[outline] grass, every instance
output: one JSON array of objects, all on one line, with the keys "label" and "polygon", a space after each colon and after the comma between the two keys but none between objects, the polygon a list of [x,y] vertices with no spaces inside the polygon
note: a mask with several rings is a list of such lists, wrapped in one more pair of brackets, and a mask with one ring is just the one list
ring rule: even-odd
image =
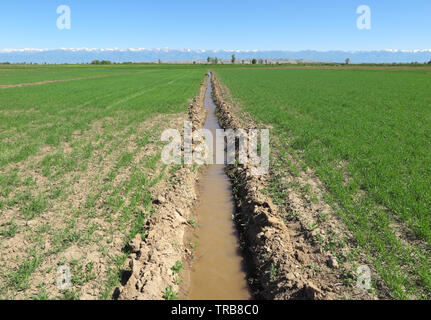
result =
[{"label": "grass", "polygon": [[3,229],[0,233],[3,237],[7,238],[8,237],[14,237],[16,234],[18,230],[18,227],[12,220],[7,227]]},{"label": "grass", "polygon": [[30,258],[25,261],[17,270],[12,272],[8,275],[7,282],[8,286],[12,288],[17,291],[25,290],[29,288],[28,281],[31,275],[41,263],[40,257],[35,248],[30,251]]},{"label": "grass", "polygon": [[[43,145],[58,147],[61,141],[70,143],[73,136],[90,128],[90,124],[97,120],[109,118],[123,118],[117,122],[118,129],[132,123],[138,123],[143,121],[153,114],[161,113],[172,113],[184,110],[184,104],[186,97],[191,97],[196,91],[196,82],[201,80],[202,72],[195,70],[187,72],[180,72],[176,70],[162,70],[158,72],[140,73],[115,77],[51,84],[39,86],[4,89],[0,98],[0,163],[2,167],[12,163],[20,162],[37,153]],[[43,159],[41,165],[47,167],[55,166],[61,173],[76,167],[74,161],[86,151],[81,149],[79,154],[74,154],[67,156],[61,153],[52,154]]]},{"label": "grass", "polygon": [[[431,70],[337,70],[225,69],[220,68],[215,71],[222,81],[230,90],[235,101],[259,122],[272,126],[273,151],[272,164],[273,177],[271,194],[283,203],[283,190],[293,186],[287,186],[284,177],[288,174],[296,175],[305,168],[311,167],[327,188],[326,201],[339,208],[337,212],[354,235],[360,247],[369,255],[378,273],[389,287],[393,296],[400,299],[419,298],[429,299],[431,295],[431,267],[429,249],[431,241],[431,216],[429,210],[431,199],[431,187],[429,183],[431,172],[431,97],[428,93],[431,82]],[[397,235],[392,227],[399,224],[398,220],[412,230],[418,240],[426,243],[418,246]]]},{"label": "grass", "polygon": [[49,295],[46,291],[45,287],[42,285],[39,290],[38,294],[32,296],[32,299],[35,300],[50,300],[50,296]]},{"label": "grass", "polygon": [[[150,191],[162,180],[170,176],[169,170],[160,162],[161,147],[160,134],[164,129],[172,126],[171,122],[186,115],[189,100],[197,94],[204,74],[202,68],[160,67],[140,65],[119,66],[7,66],[8,71],[0,71],[0,84],[8,84],[99,76],[93,78],[31,86],[1,89],[0,102],[0,252],[10,252],[11,246],[17,254],[0,255],[0,297],[21,299],[32,298],[67,299],[88,298],[88,288],[94,288],[91,299],[111,299],[114,288],[120,284],[120,273],[127,256],[126,243],[136,235],[146,236],[145,223],[153,211]],[[50,279],[57,279],[56,268],[59,264],[71,267],[72,287],[68,292],[60,292]],[[25,243],[31,243],[32,252],[26,250]]]},{"label": "grass", "polygon": [[174,291],[172,287],[173,286],[169,286],[169,287],[165,289],[164,296],[165,299],[168,300],[179,300],[178,296],[178,292]]}]

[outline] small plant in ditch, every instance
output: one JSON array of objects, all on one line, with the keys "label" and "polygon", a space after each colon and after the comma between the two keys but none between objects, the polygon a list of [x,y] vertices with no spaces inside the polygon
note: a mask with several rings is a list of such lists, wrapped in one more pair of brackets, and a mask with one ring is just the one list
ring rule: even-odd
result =
[{"label": "small plant in ditch", "polygon": [[196,222],[194,218],[189,218],[187,222],[189,222],[187,223],[193,227],[196,227],[197,223],[196,225]]},{"label": "small plant in ditch", "polygon": [[172,287],[173,286],[170,286],[166,288],[164,294],[164,298],[167,300],[179,300],[178,296],[178,292],[174,291]]},{"label": "small plant in ditch", "polygon": [[271,264],[270,269],[266,272],[269,273],[270,277],[270,281],[271,283],[276,281],[277,279],[277,275],[278,275],[280,271],[276,266],[275,268],[274,264]]},{"label": "small plant in ditch", "polygon": [[177,261],[171,268],[171,269],[174,273],[175,274],[179,274],[183,271],[184,267],[182,262],[181,261]]}]

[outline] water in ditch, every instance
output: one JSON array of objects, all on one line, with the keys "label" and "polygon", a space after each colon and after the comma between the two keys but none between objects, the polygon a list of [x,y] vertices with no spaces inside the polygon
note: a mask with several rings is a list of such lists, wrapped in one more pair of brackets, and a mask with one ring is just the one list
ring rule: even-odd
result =
[{"label": "water in ditch", "polygon": [[[248,300],[252,298],[247,282],[245,267],[239,246],[238,235],[232,217],[234,210],[234,202],[232,196],[231,184],[224,170],[224,165],[209,165],[198,185],[199,195],[199,202],[197,208],[198,225],[194,236],[197,246],[190,276],[190,286],[188,299],[195,300]],[[220,128],[215,113],[215,107],[212,97],[212,91],[210,77],[208,77],[205,98],[205,106],[207,110],[207,116],[204,128],[212,131],[215,138],[215,130]]]}]

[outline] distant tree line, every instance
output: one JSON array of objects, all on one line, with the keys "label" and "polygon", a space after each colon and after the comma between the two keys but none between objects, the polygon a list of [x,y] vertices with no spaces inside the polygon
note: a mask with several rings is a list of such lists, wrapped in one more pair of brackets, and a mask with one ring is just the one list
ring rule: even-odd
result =
[{"label": "distant tree line", "polygon": [[[219,61],[222,65],[223,63],[223,61],[218,59],[218,57],[207,57],[207,63],[210,64],[219,64]],[[253,58],[251,61],[251,64],[268,64],[268,60],[260,59]],[[235,55],[234,53],[231,57],[231,63],[234,64],[237,60]],[[241,63],[244,64],[245,62],[245,60],[241,60]]]},{"label": "distant tree line", "polygon": [[[396,66],[406,66],[410,65],[417,66],[425,64],[431,65],[431,59],[429,62],[419,63],[421,62],[401,63],[372,63],[362,64],[360,65],[385,66],[391,66],[389,65]],[[255,65],[258,64],[268,64],[268,60],[260,59],[253,58],[252,60],[251,58],[251,64]],[[208,57],[207,59],[207,63],[212,64],[217,64],[221,61],[216,57]],[[351,63],[351,59],[346,57],[344,65],[350,65]],[[234,54],[233,54],[231,59],[231,63],[235,65],[236,59],[236,58]],[[245,64],[245,60],[241,60],[241,64]],[[312,64],[315,65],[321,65],[322,63],[318,63],[316,64]],[[330,63],[329,63],[328,65],[334,65]],[[323,65],[326,65],[326,63],[323,63]],[[222,60],[221,63],[223,64]],[[278,61],[277,64],[279,64]],[[337,65],[337,63],[334,64]]]},{"label": "distant tree line", "polygon": [[91,63],[91,64],[96,65],[107,65],[111,64],[111,61],[107,60],[100,60],[102,61],[97,60],[93,60]]},{"label": "distant tree line", "polygon": [[207,62],[213,64],[218,64],[219,61],[217,57],[207,57]]}]

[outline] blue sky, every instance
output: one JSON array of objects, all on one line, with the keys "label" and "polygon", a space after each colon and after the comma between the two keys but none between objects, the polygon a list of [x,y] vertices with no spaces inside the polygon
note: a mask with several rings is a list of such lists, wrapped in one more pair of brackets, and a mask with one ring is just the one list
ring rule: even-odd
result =
[{"label": "blue sky", "polygon": [[[208,49],[315,50],[363,50],[386,49],[424,49],[431,48],[431,0],[267,0],[263,1],[253,0],[244,1],[220,0],[213,1],[203,0],[124,0],[120,1],[82,0],[0,0],[0,49],[13,48],[79,48],[83,47],[96,48],[159,48],[163,47],[176,48]],[[356,8],[360,5],[367,5],[371,7],[372,30],[359,30],[356,26],[357,15]],[[56,28],[57,7],[64,4],[71,7],[71,30],[60,30]]]}]

